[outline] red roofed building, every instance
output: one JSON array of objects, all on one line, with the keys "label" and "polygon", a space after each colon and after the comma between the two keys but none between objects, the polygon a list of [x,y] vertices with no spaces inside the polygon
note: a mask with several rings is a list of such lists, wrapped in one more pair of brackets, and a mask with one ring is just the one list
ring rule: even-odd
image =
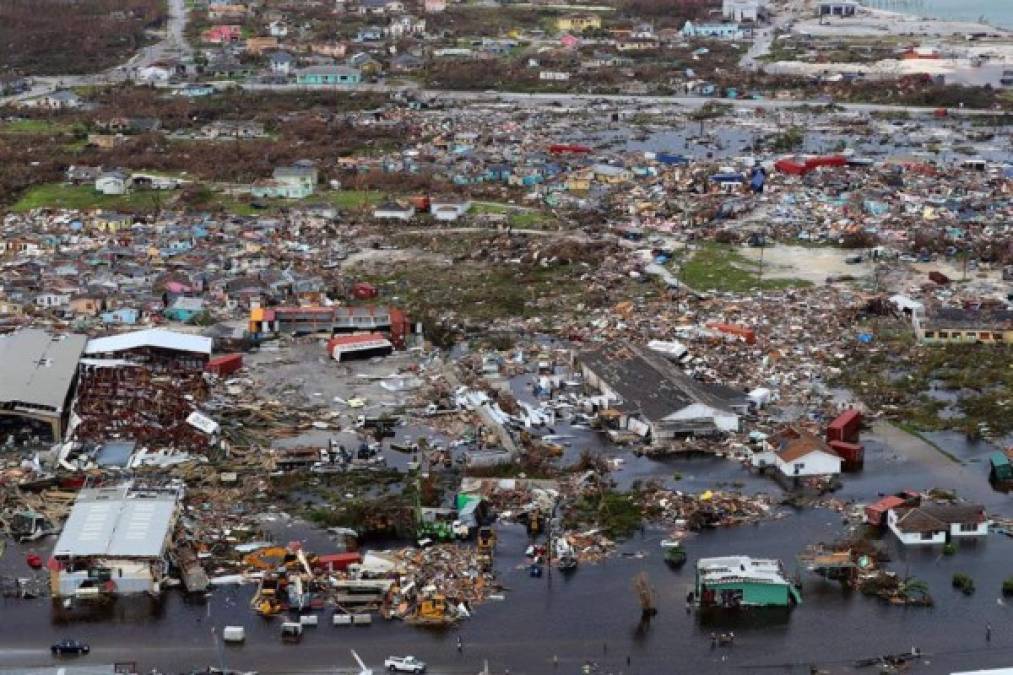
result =
[{"label": "red roofed building", "polygon": [[335,336],[328,341],[327,346],[328,354],[338,361],[345,361],[357,358],[370,358],[374,356],[384,356],[390,354],[393,350],[393,344],[383,334],[377,333],[358,334]]},{"label": "red roofed building", "polygon": [[203,42],[213,44],[222,44],[234,42],[238,42],[241,37],[241,27],[238,25],[217,25],[208,29],[201,34],[201,38]]}]

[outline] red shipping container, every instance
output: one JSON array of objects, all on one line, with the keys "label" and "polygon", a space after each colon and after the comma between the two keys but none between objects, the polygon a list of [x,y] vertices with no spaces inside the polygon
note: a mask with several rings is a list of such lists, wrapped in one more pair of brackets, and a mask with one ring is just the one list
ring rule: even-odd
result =
[{"label": "red shipping container", "polygon": [[375,298],[378,296],[378,289],[371,284],[364,282],[357,282],[352,287],[352,295],[359,300],[367,300]]},{"label": "red shipping container", "polygon": [[232,354],[226,354],[210,359],[205,368],[206,372],[212,373],[220,377],[231,374],[242,368],[242,354],[236,353]]},{"label": "red shipping container", "polygon": [[881,526],[885,524],[886,514],[890,509],[900,507],[906,503],[905,499],[895,496],[887,496],[872,504],[868,505],[865,509],[865,518],[866,522],[872,525]]},{"label": "red shipping container", "polygon": [[332,571],[342,571],[348,568],[352,564],[356,564],[361,563],[362,557],[360,553],[356,552],[345,552],[318,556],[313,566],[323,570]]},{"label": "red shipping container", "polygon": [[861,415],[856,409],[849,409],[832,421],[827,429],[827,442],[837,441],[849,443],[854,443],[858,441],[861,424]]},{"label": "red shipping container", "polygon": [[553,144],[548,147],[550,153],[555,154],[564,154],[568,153],[583,154],[591,152],[591,148],[587,146],[575,144]]},{"label": "red shipping container", "polygon": [[864,447],[858,444],[835,440],[829,442],[829,446],[837,455],[843,459],[847,468],[856,468],[862,465],[864,461]]},{"label": "red shipping container", "polygon": [[710,322],[705,325],[709,328],[727,334],[741,337],[749,345],[755,344],[756,340],[755,332],[747,326],[736,324],[729,324],[717,322]]}]

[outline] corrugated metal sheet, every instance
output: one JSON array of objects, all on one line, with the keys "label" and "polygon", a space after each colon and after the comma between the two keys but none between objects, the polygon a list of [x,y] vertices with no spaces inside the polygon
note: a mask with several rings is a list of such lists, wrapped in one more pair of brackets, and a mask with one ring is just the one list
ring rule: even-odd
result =
[{"label": "corrugated metal sheet", "polygon": [[83,335],[71,334],[52,336],[42,329],[22,329],[8,336],[0,337],[0,402],[19,402],[45,406],[57,412],[61,411],[76,372],[78,363],[88,337]]},{"label": "corrugated metal sheet", "polygon": [[132,491],[128,487],[118,487],[81,490],[53,552],[57,558],[94,556],[107,557],[159,557],[163,555],[166,538],[176,518],[177,496],[170,492]]}]

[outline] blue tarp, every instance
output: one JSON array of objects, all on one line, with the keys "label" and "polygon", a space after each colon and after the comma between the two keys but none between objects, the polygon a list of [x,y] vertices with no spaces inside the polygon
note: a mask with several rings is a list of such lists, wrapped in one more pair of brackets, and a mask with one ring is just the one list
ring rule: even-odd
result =
[{"label": "blue tarp", "polygon": [[656,160],[661,163],[668,165],[689,165],[689,159],[682,155],[663,152],[659,152],[656,156]]}]

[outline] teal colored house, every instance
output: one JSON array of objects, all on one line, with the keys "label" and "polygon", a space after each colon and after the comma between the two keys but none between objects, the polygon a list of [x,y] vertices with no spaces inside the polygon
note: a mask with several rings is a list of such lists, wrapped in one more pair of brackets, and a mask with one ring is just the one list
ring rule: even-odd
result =
[{"label": "teal colored house", "polygon": [[710,38],[730,40],[740,40],[746,37],[746,32],[737,23],[702,23],[696,24],[691,21],[687,21],[684,25],[680,32],[684,37],[691,38]]},{"label": "teal colored house", "polygon": [[745,607],[791,607],[802,602],[797,588],[785,575],[781,562],[775,559],[754,559],[747,556],[729,556],[725,557],[700,559],[696,565],[695,596],[700,607],[734,608]]},{"label": "teal colored house", "polygon": [[355,85],[361,83],[361,73],[359,69],[346,66],[312,66],[296,71],[296,80],[299,85],[308,86],[339,85]]},{"label": "teal colored house", "polygon": [[204,302],[201,298],[177,297],[167,309],[163,311],[163,316],[171,320],[182,322],[189,321],[202,312],[204,308]]}]

